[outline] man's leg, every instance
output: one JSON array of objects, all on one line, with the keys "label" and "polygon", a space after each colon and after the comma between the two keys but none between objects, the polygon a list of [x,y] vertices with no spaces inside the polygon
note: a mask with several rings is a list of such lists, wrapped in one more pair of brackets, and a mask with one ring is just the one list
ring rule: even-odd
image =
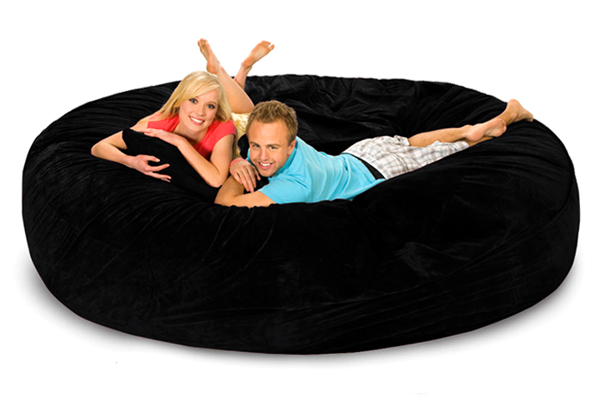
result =
[{"label": "man's leg", "polygon": [[513,123],[518,122],[522,120],[526,120],[532,123],[533,119],[533,116],[530,112],[523,108],[521,104],[515,99],[509,101],[506,108],[502,114],[497,117],[503,120],[506,124],[508,126]]},{"label": "man's leg", "polygon": [[409,138],[410,145],[416,147],[425,147],[437,141],[451,143],[462,140],[472,145],[500,136],[505,132],[508,125],[523,120],[533,121],[533,115],[521,106],[519,102],[515,100],[510,100],[505,110],[498,116],[486,122],[474,125],[468,125],[458,128],[447,128],[428,132],[420,133]]}]

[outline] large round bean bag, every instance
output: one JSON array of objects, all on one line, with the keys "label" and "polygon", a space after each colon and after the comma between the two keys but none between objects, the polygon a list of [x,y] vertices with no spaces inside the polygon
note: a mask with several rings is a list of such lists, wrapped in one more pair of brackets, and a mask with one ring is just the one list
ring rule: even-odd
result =
[{"label": "large round bean bag", "polygon": [[[132,125],[162,106],[178,82],[124,92],[86,104],[59,118],[40,134],[30,149],[23,171],[23,218],[32,260],[49,291],[62,303],[82,318],[131,334],[191,346],[256,352],[303,354],[351,352],[383,348],[449,336],[483,327],[527,309],[553,292],[566,277],[574,260],[579,226],[579,195],[573,165],[561,141],[539,121],[513,123],[502,137],[481,143],[414,172],[386,181],[354,199],[250,209],[213,205],[215,191],[204,184],[165,142],[128,132],[129,151],[151,153],[172,164],[173,183],[159,181],[123,166],[91,156],[90,149],[98,140]],[[420,81],[359,79],[287,75],[249,78],[246,90],[255,102],[277,98],[296,109],[299,119],[299,136],[320,150],[335,155],[360,139],[382,135],[413,135],[419,132],[481,122],[500,114],[507,104],[491,96],[453,84]]]}]

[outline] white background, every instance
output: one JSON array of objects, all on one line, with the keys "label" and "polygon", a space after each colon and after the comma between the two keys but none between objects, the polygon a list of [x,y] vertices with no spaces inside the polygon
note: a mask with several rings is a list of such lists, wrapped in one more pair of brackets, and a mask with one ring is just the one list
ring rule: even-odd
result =
[{"label": "white background", "polygon": [[[600,36],[593,1],[404,1],[203,1],[169,2],[133,1],[22,1],[7,2],[2,6],[1,41],[1,80],[3,125],[3,190],[0,295],[2,325],[0,331],[0,397],[4,399],[60,398],[69,399],[207,398],[212,399],[254,398],[277,399],[501,398],[524,399],[542,398],[597,399],[600,349],[598,249],[593,239],[598,237],[598,163],[592,149],[600,144],[597,118],[599,85],[598,40]],[[83,320],[58,303],[43,285],[29,257],[21,216],[21,176],[26,155],[35,137],[53,121],[82,103],[126,90],[178,80],[190,71],[205,68],[195,42],[201,37],[207,38],[231,75],[255,43],[266,38],[276,44],[276,49],[253,70],[254,75],[297,74],[445,81],[476,89],[504,100],[517,98],[561,138],[574,161],[580,190],[582,213],[578,251],[572,272],[560,288],[540,304],[516,316],[474,332],[425,343],[357,354],[317,356],[272,356],[190,348],[131,336]]]}]

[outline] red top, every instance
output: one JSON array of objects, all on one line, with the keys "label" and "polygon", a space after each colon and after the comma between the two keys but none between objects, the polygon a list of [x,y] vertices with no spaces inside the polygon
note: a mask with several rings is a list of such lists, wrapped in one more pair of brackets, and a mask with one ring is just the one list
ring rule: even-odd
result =
[{"label": "red top", "polygon": [[[207,159],[209,159],[216,144],[223,138],[229,135],[236,135],[236,129],[234,123],[230,120],[223,122],[215,119],[208,129],[205,136],[201,141],[194,145],[194,147],[201,155]],[[175,116],[168,119],[149,121],[148,124],[148,128],[164,130],[164,131],[173,132],[179,123],[179,116]]]}]

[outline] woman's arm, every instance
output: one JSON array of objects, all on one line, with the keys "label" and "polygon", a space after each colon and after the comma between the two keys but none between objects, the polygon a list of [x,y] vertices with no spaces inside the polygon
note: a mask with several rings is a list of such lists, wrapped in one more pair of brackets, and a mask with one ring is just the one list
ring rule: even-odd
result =
[{"label": "woman's arm", "polygon": [[150,129],[144,129],[143,132],[149,136],[158,138],[177,147],[184,157],[188,162],[204,180],[207,184],[213,187],[220,187],[226,179],[229,173],[229,166],[232,157],[233,135],[228,135],[219,140],[214,147],[209,161],[197,152],[187,139],[179,135],[162,130]]},{"label": "woman's arm", "polygon": [[230,172],[231,176],[235,178],[238,183],[242,184],[247,192],[254,192],[257,184],[257,181],[261,179],[261,178],[256,169],[251,163],[244,159],[238,156],[230,165]]},{"label": "woman's arm", "polygon": [[121,131],[100,141],[93,146],[91,150],[91,154],[96,157],[119,163],[130,167],[130,156],[129,156],[122,151],[128,149],[122,137],[123,132]]},{"label": "woman's arm", "polygon": [[[127,147],[122,135],[122,131],[114,134],[100,141],[93,146],[90,153],[96,157],[119,163],[128,167],[136,170],[146,175],[169,182],[171,177],[167,175],[156,173],[169,167],[169,163],[157,166],[151,166],[148,162],[161,162],[158,158],[148,155],[142,155],[132,156],[128,155],[123,152]],[[146,128],[147,123],[137,123],[132,129],[139,130]]]}]

